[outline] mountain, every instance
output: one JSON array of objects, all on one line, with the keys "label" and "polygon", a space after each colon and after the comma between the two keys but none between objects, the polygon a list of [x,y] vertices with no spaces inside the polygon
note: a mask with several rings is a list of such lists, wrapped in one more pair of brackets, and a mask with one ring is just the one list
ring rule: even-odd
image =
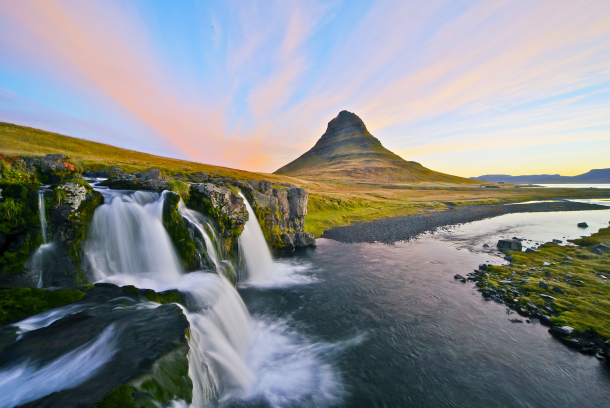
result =
[{"label": "mountain", "polygon": [[476,182],[469,179],[436,172],[427,168],[416,162],[407,161],[384,147],[379,140],[368,131],[363,121],[355,114],[344,110],[340,112],[338,116],[330,121],[326,131],[312,149],[305,153],[295,160],[275,171],[274,174],[287,175],[304,179],[371,182],[376,183],[400,183],[425,182],[471,184]]},{"label": "mountain", "polygon": [[524,175],[520,176],[502,175],[493,174],[476,177],[472,177],[470,179],[491,182],[500,182],[520,184],[526,183],[531,184],[574,184],[578,183],[597,184],[603,184],[610,183],[610,168],[608,169],[595,169],[583,174],[575,176],[562,176],[558,174],[552,175],[545,174],[539,175]]}]

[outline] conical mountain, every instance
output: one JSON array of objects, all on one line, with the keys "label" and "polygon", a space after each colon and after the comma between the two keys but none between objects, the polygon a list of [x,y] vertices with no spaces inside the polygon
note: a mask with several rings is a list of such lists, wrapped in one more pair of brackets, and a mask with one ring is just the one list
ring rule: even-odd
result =
[{"label": "conical mountain", "polygon": [[275,174],[289,175],[305,179],[348,181],[357,181],[379,183],[417,183],[424,182],[473,184],[473,180],[437,172],[427,169],[417,162],[407,161],[384,147],[379,140],[368,131],[363,121],[355,114],[344,110],[340,112],[338,116],[330,121],[326,131],[318,141],[313,148],[295,160],[277,170]]}]

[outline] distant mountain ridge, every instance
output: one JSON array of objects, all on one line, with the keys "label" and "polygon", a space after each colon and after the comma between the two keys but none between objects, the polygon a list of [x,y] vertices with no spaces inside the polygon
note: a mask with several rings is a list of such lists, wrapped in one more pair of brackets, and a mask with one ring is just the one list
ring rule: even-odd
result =
[{"label": "distant mountain ridge", "polygon": [[275,171],[274,174],[287,175],[305,179],[355,181],[378,183],[396,183],[423,182],[473,184],[473,180],[437,172],[429,169],[416,162],[407,161],[384,147],[379,140],[368,131],[363,121],[356,114],[344,110],[328,123],[327,131],[322,135],[313,148],[295,160]]},{"label": "distant mountain ridge", "polygon": [[501,182],[517,184],[523,183],[540,184],[576,184],[580,183],[601,184],[610,183],[610,168],[606,169],[595,169],[583,174],[575,176],[562,176],[558,174],[552,175],[545,174],[539,175],[528,175],[516,176],[495,174],[485,175],[477,177],[471,177],[471,179],[475,180],[491,182]]}]

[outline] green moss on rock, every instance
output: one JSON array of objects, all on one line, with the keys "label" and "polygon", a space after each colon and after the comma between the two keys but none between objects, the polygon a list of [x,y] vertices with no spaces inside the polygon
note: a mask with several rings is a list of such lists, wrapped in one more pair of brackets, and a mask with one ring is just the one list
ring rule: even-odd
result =
[{"label": "green moss on rock", "polygon": [[140,408],[140,406],[135,402],[133,397],[133,393],[136,392],[135,388],[129,385],[121,385],[109,393],[93,407],[96,408]]},{"label": "green moss on rock", "polygon": [[193,270],[199,266],[199,259],[196,245],[191,237],[188,229],[185,225],[184,221],[178,210],[181,197],[177,194],[166,194],[163,211],[163,222],[166,229],[178,254],[180,260],[184,269],[189,270]]},{"label": "green moss on rock", "polygon": [[13,289],[4,289],[0,290],[0,325],[20,320],[47,310],[63,306],[81,299],[86,293],[80,290],[59,290],[53,291],[35,288],[15,288]]}]

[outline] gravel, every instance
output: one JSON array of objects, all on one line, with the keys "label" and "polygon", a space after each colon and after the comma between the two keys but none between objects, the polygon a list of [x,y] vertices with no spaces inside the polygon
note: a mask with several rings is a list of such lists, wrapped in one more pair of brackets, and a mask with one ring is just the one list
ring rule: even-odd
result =
[{"label": "gravel", "polygon": [[373,242],[391,243],[412,239],[425,232],[432,232],[441,227],[461,224],[512,213],[551,212],[558,211],[574,211],[607,210],[608,207],[599,205],[566,201],[555,201],[529,204],[495,205],[467,206],[450,208],[444,211],[359,223],[353,225],[333,228],[325,232],[321,237],[327,238],[346,243]]}]

